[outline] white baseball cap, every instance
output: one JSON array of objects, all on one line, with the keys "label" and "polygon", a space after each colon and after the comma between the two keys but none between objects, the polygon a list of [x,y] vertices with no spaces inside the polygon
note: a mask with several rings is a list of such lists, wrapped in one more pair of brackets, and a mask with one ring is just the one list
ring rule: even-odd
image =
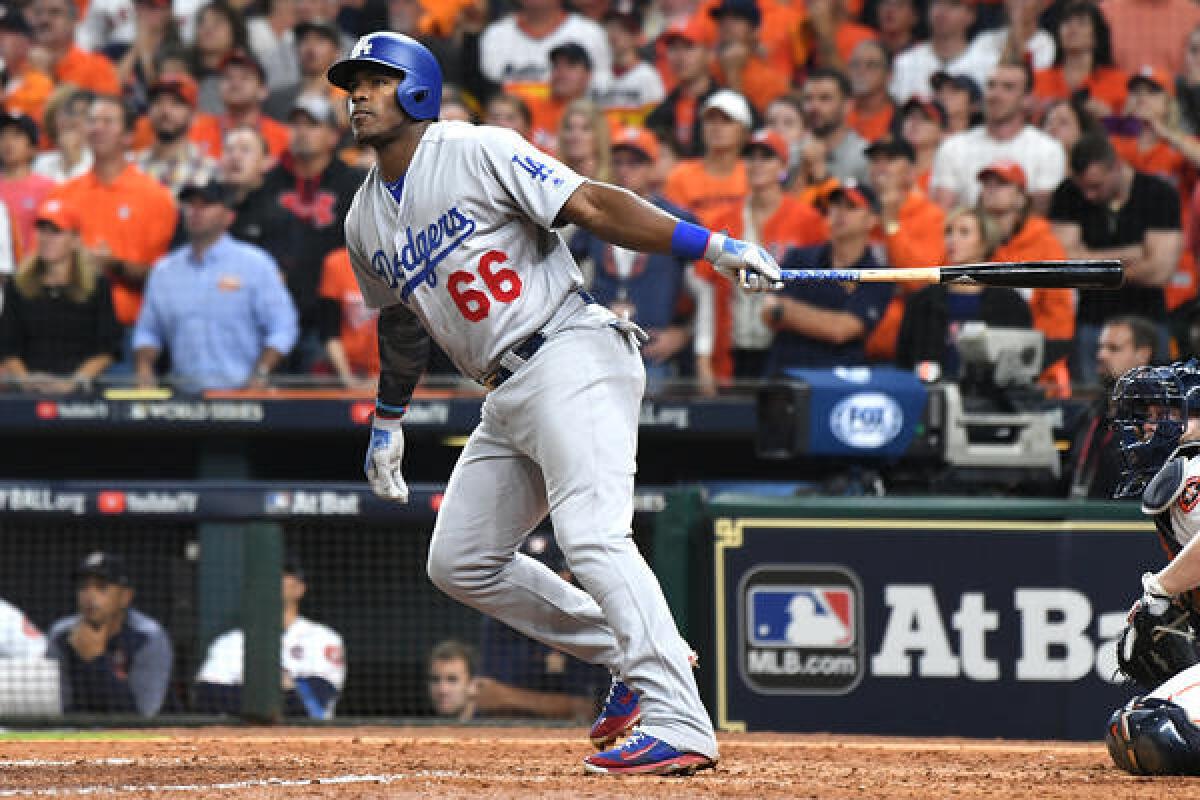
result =
[{"label": "white baseball cap", "polygon": [[721,89],[714,93],[705,101],[701,110],[701,115],[713,109],[719,110],[733,120],[749,129],[753,128],[753,118],[750,106],[747,101],[741,94],[729,89]]}]

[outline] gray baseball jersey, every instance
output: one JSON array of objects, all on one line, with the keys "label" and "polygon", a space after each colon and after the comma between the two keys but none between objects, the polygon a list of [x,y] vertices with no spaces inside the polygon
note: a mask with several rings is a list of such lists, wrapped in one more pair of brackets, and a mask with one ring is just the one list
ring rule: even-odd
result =
[{"label": "gray baseball jersey", "polygon": [[372,168],[355,197],[346,220],[347,245],[366,303],[376,309],[404,301],[464,375],[478,379],[494,369],[503,353],[544,326],[569,293],[582,285],[582,275],[560,236],[550,228],[559,211],[585,178],[541,153],[512,130],[456,122],[441,122],[430,125],[417,148],[397,202],[376,169]]},{"label": "gray baseball jersey", "polygon": [[[679,749],[716,757],[717,743],[690,667],[690,649],[680,636],[657,581],[631,538],[638,420],[646,376],[634,336],[616,326],[612,313],[578,297],[581,273],[551,224],[584,179],[508,130],[435,122],[426,129],[400,187],[389,187],[373,169],[357,194],[346,222],[350,256],[367,303],[377,307],[403,302],[465,374],[478,379],[493,371],[509,349],[538,331],[546,336],[540,349],[486,396],[480,418],[449,479],[430,544],[428,571],[438,588],[531,637],[591,663],[603,664],[641,693],[642,729]],[[557,540],[582,590],[517,550],[522,540],[549,512]]]}]

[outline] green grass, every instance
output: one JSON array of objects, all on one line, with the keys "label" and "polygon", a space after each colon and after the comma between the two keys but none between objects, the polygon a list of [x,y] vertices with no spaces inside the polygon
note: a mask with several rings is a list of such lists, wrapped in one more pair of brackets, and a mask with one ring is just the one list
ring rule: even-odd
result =
[{"label": "green grass", "polygon": [[151,733],[134,731],[90,731],[68,730],[26,731],[6,731],[0,730],[0,742],[9,741],[115,741],[122,740],[145,741],[164,741],[170,738]]}]

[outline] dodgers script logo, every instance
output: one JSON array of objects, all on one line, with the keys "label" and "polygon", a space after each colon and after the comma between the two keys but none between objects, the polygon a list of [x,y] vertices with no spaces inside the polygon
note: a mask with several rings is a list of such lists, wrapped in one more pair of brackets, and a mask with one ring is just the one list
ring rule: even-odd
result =
[{"label": "dodgers script logo", "polygon": [[405,243],[390,257],[382,250],[376,250],[371,258],[372,268],[393,290],[402,284],[401,299],[407,301],[413,292],[423,283],[436,287],[436,267],[450,254],[464,244],[477,228],[476,223],[455,206],[440,216],[437,221],[415,232],[412,227],[406,227],[403,237]]},{"label": "dodgers script logo", "polygon": [[740,643],[739,668],[747,687],[760,694],[842,694],[853,690],[865,674],[862,616],[862,591],[858,577],[840,565],[775,564],[757,567],[744,575],[739,592]]},{"label": "dodgers script logo", "polygon": [[846,587],[756,587],[750,591],[749,604],[751,616],[748,627],[752,644],[759,646],[793,645],[804,647],[845,647],[853,643],[855,632],[853,612],[853,595]]},{"label": "dodgers script logo", "polygon": [[830,414],[830,428],[835,437],[848,446],[861,449],[875,449],[887,445],[901,432],[905,416],[898,403],[888,395],[878,392],[858,392],[836,403]]}]

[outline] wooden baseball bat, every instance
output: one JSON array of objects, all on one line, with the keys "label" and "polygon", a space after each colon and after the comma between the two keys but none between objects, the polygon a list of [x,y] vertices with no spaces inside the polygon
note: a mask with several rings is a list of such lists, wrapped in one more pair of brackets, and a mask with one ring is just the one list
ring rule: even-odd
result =
[{"label": "wooden baseball bat", "polygon": [[1002,262],[911,268],[819,269],[782,270],[782,280],[806,282],[816,281],[953,283],[1015,288],[1117,289],[1122,285],[1124,276],[1121,260],[1069,260],[1065,261]]}]

